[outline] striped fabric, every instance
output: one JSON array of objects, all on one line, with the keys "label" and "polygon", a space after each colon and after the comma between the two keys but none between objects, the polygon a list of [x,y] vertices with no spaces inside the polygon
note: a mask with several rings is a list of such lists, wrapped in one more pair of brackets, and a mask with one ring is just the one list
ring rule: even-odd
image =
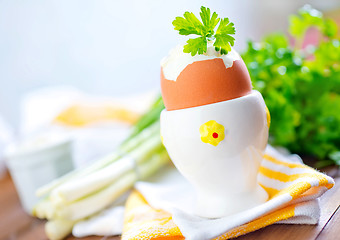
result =
[{"label": "striped fabric", "polygon": [[[315,170],[292,158],[285,157],[269,146],[266,151],[258,176],[258,182],[267,192],[269,196],[269,200],[265,203],[255,208],[243,223],[228,229],[227,226],[224,234],[220,234],[213,238],[220,240],[233,238],[256,230],[275,223],[312,224],[316,224],[320,215],[319,204],[317,198],[334,185],[333,179],[326,175]],[[185,239],[184,235],[189,236],[175,224],[170,213],[162,210],[152,208],[145,199],[139,192],[133,191],[126,204],[123,234],[122,240],[159,239],[165,240],[176,239]],[[238,219],[234,219],[236,223]]]}]

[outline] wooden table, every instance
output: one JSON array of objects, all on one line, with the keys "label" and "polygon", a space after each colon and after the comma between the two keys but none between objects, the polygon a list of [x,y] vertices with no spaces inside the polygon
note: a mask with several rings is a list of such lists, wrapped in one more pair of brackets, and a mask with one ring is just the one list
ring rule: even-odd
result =
[{"label": "wooden table", "polygon": [[[315,239],[340,239],[340,174],[339,169],[334,167],[324,170],[336,180],[336,185],[322,196],[321,201],[322,210],[319,224],[315,226],[307,225],[273,225],[238,238],[236,240],[264,239],[267,240],[283,240],[290,239],[294,240]],[[47,239],[44,230],[44,221],[33,218],[27,215],[23,210],[20,203],[12,181],[8,173],[0,182],[0,240],[43,240]],[[119,240],[119,237],[87,237],[80,240]],[[70,235],[66,240],[78,239]]]}]

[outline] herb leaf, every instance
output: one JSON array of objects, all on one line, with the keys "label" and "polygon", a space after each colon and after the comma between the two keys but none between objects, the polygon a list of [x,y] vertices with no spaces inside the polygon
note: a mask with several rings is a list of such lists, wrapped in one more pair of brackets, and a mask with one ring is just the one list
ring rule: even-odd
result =
[{"label": "herb leaf", "polygon": [[208,33],[213,34],[216,26],[220,20],[216,12],[213,12],[212,16],[210,18],[210,9],[202,6],[201,9],[200,15],[203,23],[205,27],[205,29]]},{"label": "herb leaf", "polygon": [[273,120],[270,127],[270,143],[288,148],[292,152],[314,157],[318,159],[318,167],[334,164],[340,165],[340,66],[339,62],[340,56],[340,38],[336,35],[337,27],[333,21],[322,17],[317,10],[305,6],[298,14],[290,18],[297,22],[291,22],[290,29],[295,29],[295,40],[304,39],[304,33],[311,27],[315,27],[315,22],[320,30],[320,43],[313,47],[313,53],[303,48],[301,44],[295,47],[289,46],[290,38],[284,34],[273,34],[266,36],[260,43],[248,42],[248,49],[241,55],[248,68],[254,88],[260,91],[266,102]]},{"label": "herb leaf", "polygon": [[180,35],[189,35],[191,34],[202,35],[204,30],[204,26],[203,25],[197,18],[194,14],[189,12],[185,12],[184,14],[184,18],[182,17],[176,17],[172,24],[175,26],[175,30],[178,30]]},{"label": "herb leaf", "polygon": [[[185,44],[183,52],[189,53],[193,56],[197,54],[202,54],[206,53],[208,41],[215,41],[214,46],[216,51],[220,51],[221,54],[227,54],[231,49],[234,44],[235,39],[230,35],[235,34],[234,24],[227,18],[222,19],[218,18],[218,14],[215,12],[211,13],[210,9],[203,6],[202,5],[200,15],[202,22],[191,12],[185,12],[183,17],[176,17],[172,23],[175,28],[174,29],[179,31],[179,35],[190,35],[192,34],[200,36],[200,37],[188,40],[186,46]],[[215,34],[215,29],[219,22],[220,23]]]},{"label": "herb leaf", "polygon": [[230,22],[228,18],[225,18],[220,21],[220,24],[216,32],[215,36],[216,40],[214,44],[215,48],[216,51],[220,51],[222,55],[223,54],[227,54],[231,49],[231,46],[235,45],[234,44],[235,39],[231,35],[231,34],[235,34],[235,31],[234,24]]},{"label": "herb leaf", "polygon": [[193,39],[189,39],[184,47],[184,48],[183,52],[187,53],[191,53],[192,56],[196,55],[198,52],[198,54],[202,54],[207,51],[207,39],[204,37],[200,37]]}]

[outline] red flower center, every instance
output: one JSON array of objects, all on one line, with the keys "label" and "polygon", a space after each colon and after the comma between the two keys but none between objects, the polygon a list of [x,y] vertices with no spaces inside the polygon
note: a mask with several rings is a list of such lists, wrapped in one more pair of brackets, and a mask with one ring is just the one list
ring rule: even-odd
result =
[{"label": "red flower center", "polygon": [[218,138],[218,133],[214,132],[212,135],[213,138]]}]

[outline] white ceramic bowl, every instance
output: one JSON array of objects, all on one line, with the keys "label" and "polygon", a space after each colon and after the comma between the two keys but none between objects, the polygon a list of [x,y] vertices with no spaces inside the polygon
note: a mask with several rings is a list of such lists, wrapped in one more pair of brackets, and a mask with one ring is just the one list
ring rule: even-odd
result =
[{"label": "white ceramic bowl", "polygon": [[223,217],[255,206],[267,200],[267,193],[257,184],[257,173],[262,160],[263,152],[266,146],[268,137],[268,128],[265,102],[260,93],[255,90],[250,94],[239,98],[217,103],[191,108],[169,111],[164,110],[161,114],[161,135],[165,146],[173,162],[178,169],[193,185],[197,192],[197,215],[210,218]]},{"label": "white ceramic bowl", "polygon": [[7,151],[6,156],[6,162],[13,179],[23,207],[27,213],[32,214],[32,210],[39,199],[35,193],[38,188],[65,174],[73,169],[72,152],[72,140],[70,137],[58,136],[51,135],[53,136],[46,136],[34,139],[10,146]]}]

